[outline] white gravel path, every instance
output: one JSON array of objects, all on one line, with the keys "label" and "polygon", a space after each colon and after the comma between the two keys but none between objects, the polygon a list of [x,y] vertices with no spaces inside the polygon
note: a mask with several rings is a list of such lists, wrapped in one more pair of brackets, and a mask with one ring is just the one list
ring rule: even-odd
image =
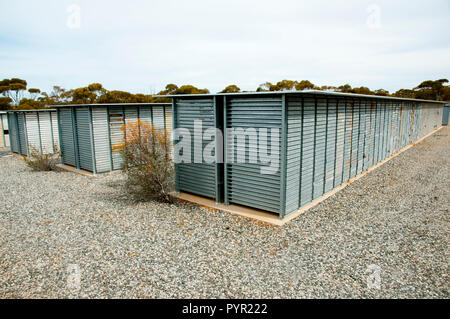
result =
[{"label": "white gravel path", "polygon": [[[186,205],[133,202],[121,191],[122,177],[118,172],[93,178],[67,172],[32,172],[19,158],[0,155],[0,298],[288,298],[318,297],[369,298],[430,298],[449,298],[449,268],[450,128],[445,128],[356,182],[283,227],[268,227],[243,218]],[[377,278],[374,269],[380,269],[380,287],[368,287],[366,278]],[[80,276],[68,274],[68,268],[79,269]]]}]

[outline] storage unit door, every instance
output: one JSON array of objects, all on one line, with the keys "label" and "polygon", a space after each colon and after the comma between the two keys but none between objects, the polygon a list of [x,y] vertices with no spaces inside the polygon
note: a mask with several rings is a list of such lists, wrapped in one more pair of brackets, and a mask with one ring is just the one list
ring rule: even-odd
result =
[{"label": "storage unit door", "polygon": [[443,111],[443,118],[442,125],[448,125],[449,119],[449,113],[450,113],[449,111],[450,107],[449,105],[445,105]]},{"label": "storage unit door", "polygon": [[[185,162],[176,164],[176,187],[178,191],[190,193],[210,198],[216,198],[216,175],[215,164],[209,164],[202,161],[202,158],[198,159],[198,163],[193,162],[195,155],[200,156],[204,147],[212,141],[199,139],[198,146],[195,142],[194,129],[194,122],[201,123],[201,127],[197,127],[197,135],[200,139],[202,134],[209,128],[215,128],[214,107],[214,103],[212,98],[205,98],[203,99],[176,99],[175,104],[176,111],[175,124],[176,128],[181,128],[189,130],[191,137],[191,143],[190,147],[191,155],[190,162]],[[158,118],[162,120],[162,106],[161,113],[157,112],[158,107],[153,109],[154,124],[158,125]],[[174,140],[175,144],[179,142],[182,138]]]},{"label": "storage unit door", "polygon": [[11,150],[12,152],[19,153],[19,146],[18,131],[17,118],[17,114],[11,113],[8,114],[9,126],[10,144]]},{"label": "storage unit door", "polygon": [[[280,151],[281,147],[282,107],[282,99],[279,95],[274,97],[260,97],[256,98],[234,97],[227,98],[226,113],[226,129],[227,133],[225,153],[226,159],[226,199],[229,203],[238,204],[277,213],[281,213],[280,179],[281,161]],[[262,162],[258,154],[258,135],[261,129],[267,129],[267,153],[274,157],[278,160],[272,162],[274,171],[266,170],[271,164]],[[272,129],[276,130],[278,134],[277,138],[272,140]]]},{"label": "storage unit door", "polygon": [[53,138],[52,125],[51,121],[50,112],[38,112],[39,120],[40,137],[41,141],[42,151],[44,153],[53,153]]},{"label": "storage unit door", "polygon": [[76,116],[76,128],[78,143],[78,152],[80,168],[86,170],[90,171],[94,171],[93,162],[92,146],[91,141],[90,123],[89,108],[75,108]]},{"label": "storage unit door", "polygon": [[54,151],[56,152],[60,147],[59,142],[59,130],[58,126],[57,113],[53,111],[53,112],[50,113],[51,117],[52,130]]},{"label": "storage unit door", "polygon": [[40,153],[41,151],[40,134],[39,128],[38,117],[37,112],[33,112],[29,113],[25,113],[26,123],[26,131],[28,139],[28,150],[31,152],[36,152]]},{"label": "storage unit door", "polygon": [[6,147],[10,147],[10,143],[9,132],[8,118],[7,114],[4,114],[2,117],[3,126],[5,141],[5,145]]},{"label": "storage unit door", "polygon": [[120,147],[124,142],[124,132],[123,128],[125,123],[124,120],[123,107],[109,107],[110,136],[112,153],[113,170],[117,170],[121,168],[122,161],[122,157],[120,151]]},{"label": "storage unit door", "polygon": [[5,147],[5,141],[3,125],[3,119],[2,121],[3,116],[1,114],[0,117],[0,147]]},{"label": "storage unit door", "polygon": [[94,140],[95,158],[96,168],[98,173],[107,172],[112,170],[111,163],[111,158],[109,138],[108,125],[107,112],[107,108],[99,107],[92,107],[92,116],[93,128]]},{"label": "storage unit door", "polygon": [[77,163],[75,154],[75,150],[74,131],[72,119],[72,109],[62,109],[59,111],[60,135],[61,138],[60,143],[61,151],[63,156],[63,160],[64,164],[73,166],[77,166]]},{"label": "storage unit door", "polygon": [[26,126],[25,121],[26,121],[24,113],[19,113],[17,114],[18,120],[18,131],[20,144],[20,148],[19,153],[23,155],[28,155],[27,151],[28,147],[27,138]]}]

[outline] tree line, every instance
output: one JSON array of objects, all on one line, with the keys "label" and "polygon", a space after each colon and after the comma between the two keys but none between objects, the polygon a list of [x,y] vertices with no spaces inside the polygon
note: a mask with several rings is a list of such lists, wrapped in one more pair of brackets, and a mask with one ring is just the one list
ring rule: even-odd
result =
[{"label": "tree line", "polygon": [[[76,104],[128,103],[147,103],[170,102],[170,98],[158,97],[147,94],[134,94],[129,92],[117,90],[107,90],[99,83],[93,83],[85,87],[68,90],[55,85],[50,93],[44,92],[37,88],[29,88],[26,80],[15,78],[0,80],[0,110],[17,109],[38,109],[53,105]],[[352,88],[349,84],[338,86],[317,86],[307,80],[298,81],[288,80],[283,80],[273,84],[269,82],[262,83],[255,91],[260,92],[319,90],[333,92],[351,93],[384,96],[444,101],[450,101],[450,88],[447,79],[424,81],[412,89],[401,89],[391,94],[387,90],[381,89],[373,91],[364,86]],[[191,85],[183,85],[179,87],[174,84],[169,84],[161,91],[155,95],[202,94],[210,93],[209,89],[201,89]],[[228,86],[218,93],[237,93],[250,91],[242,91],[237,85],[233,84]]]}]

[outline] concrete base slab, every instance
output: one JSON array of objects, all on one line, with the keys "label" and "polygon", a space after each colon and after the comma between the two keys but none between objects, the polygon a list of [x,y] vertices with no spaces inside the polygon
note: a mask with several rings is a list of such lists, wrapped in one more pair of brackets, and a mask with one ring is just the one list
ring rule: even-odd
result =
[{"label": "concrete base slab", "polygon": [[57,164],[56,167],[60,168],[67,171],[83,175],[84,176],[91,177],[95,177],[95,173],[94,175],[92,172],[80,169],[75,168],[75,167],[63,164]]},{"label": "concrete base slab", "polygon": [[413,143],[410,144],[374,166],[365,171],[329,192],[325,194],[282,219],[281,220],[277,214],[267,212],[260,210],[238,205],[231,204],[231,205],[218,204],[214,200],[195,195],[184,193],[174,193],[173,195],[180,200],[199,205],[214,210],[218,210],[253,219],[273,225],[277,226],[281,226],[301,215],[321,202],[325,200],[372,171],[381,166],[393,158],[404,152],[440,130],[444,127],[442,125],[441,127],[431,132]]}]

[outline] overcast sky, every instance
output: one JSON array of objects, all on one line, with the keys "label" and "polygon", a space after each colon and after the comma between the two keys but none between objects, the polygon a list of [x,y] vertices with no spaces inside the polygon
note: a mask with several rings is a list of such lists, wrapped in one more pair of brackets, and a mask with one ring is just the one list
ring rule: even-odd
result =
[{"label": "overcast sky", "polygon": [[54,84],[70,89],[100,81],[105,88],[150,94],[162,90],[167,83],[190,84],[216,92],[231,84],[237,84],[242,90],[254,90],[265,81],[276,82],[283,79],[301,80],[307,79],[318,85],[339,85],[348,83],[354,86],[366,86],[372,89],[385,88],[392,92],[400,88],[412,88],[424,80],[450,78],[450,0],[418,0],[372,1],[356,0],[312,1],[260,0],[256,1],[234,0],[221,1],[179,0],[116,1],[106,0],[50,1],[0,0],[0,78],[20,77],[27,80],[29,86],[48,91]]}]

